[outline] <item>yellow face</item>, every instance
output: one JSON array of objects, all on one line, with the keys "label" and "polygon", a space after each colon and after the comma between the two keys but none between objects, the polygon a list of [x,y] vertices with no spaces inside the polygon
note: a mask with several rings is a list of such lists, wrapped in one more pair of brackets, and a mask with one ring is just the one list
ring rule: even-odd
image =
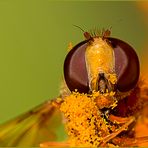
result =
[{"label": "yellow face", "polygon": [[[85,56],[87,71],[88,72],[89,84],[91,91],[93,90],[97,90],[98,88],[98,86],[99,74],[103,74],[106,80],[109,80],[112,84],[115,83],[116,83],[115,66],[115,60],[113,48],[103,39],[100,37],[96,37],[92,39],[94,40],[89,41],[91,42],[90,43],[86,49]],[[104,82],[100,82],[102,83]],[[105,84],[101,84],[103,85]]]}]

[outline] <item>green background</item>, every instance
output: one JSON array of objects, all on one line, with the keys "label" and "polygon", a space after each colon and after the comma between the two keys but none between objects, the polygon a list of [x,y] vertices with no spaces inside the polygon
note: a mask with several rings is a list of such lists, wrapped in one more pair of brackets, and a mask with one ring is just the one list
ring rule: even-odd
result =
[{"label": "green background", "polygon": [[99,29],[112,27],[112,36],[125,40],[135,48],[139,56],[141,56],[143,51],[142,52],[143,45],[147,36],[147,30],[142,14],[137,7],[136,2],[110,2],[106,1],[102,2],[90,2],[86,1],[72,2],[65,1],[61,2],[56,1],[56,2],[45,0],[0,0],[0,122],[3,122],[21,113],[26,111],[50,98],[56,97],[59,93],[60,80],[62,79],[63,71],[63,63],[67,50],[69,41],[73,43],[73,45],[83,40],[83,33],[77,28],[73,26],[74,24],[79,26],[86,30],[94,29],[96,27]]}]

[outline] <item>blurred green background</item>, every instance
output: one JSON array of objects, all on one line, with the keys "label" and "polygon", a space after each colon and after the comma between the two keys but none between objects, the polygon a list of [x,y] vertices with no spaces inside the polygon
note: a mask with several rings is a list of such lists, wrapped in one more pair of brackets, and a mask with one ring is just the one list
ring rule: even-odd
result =
[{"label": "blurred green background", "polygon": [[26,111],[50,98],[54,98],[58,95],[60,83],[63,73],[63,63],[67,50],[69,41],[73,43],[73,45],[83,40],[83,33],[77,28],[73,26],[74,24],[80,26],[86,31],[97,27],[99,29],[112,27],[112,36],[122,39],[132,45],[136,50],[139,56],[142,57],[143,47],[148,35],[148,31],[143,19],[143,16],[141,12],[138,8],[136,2],[117,2],[102,1],[95,2],[81,1],[73,2],[64,1],[32,0],[0,0],[0,123],[5,121],[21,113]]}]

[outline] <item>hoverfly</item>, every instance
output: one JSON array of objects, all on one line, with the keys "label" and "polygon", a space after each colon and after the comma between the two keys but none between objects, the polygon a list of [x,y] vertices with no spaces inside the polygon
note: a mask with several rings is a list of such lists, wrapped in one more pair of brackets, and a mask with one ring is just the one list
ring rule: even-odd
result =
[{"label": "hoverfly", "polygon": [[[43,147],[54,146],[85,146],[94,147],[105,146],[144,146],[148,145],[148,114],[148,87],[146,83],[140,79],[139,80],[140,70],[139,59],[134,49],[127,43],[119,39],[110,37],[110,30],[103,30],[100,34],[84,32],[85,40],[79,43],[70,50],[65,59],[64,64],[64,81],[61,89],[60,94],[57,98],[48,101],[36,107],[30,111],[20,116],[1,125],[0,126],[0,146],[39,146]],[[54,128],[57,128],[56,124],[62,121],[61,114],[62,114],[68,136],[67,142],[55,142],[55,137]]]}]

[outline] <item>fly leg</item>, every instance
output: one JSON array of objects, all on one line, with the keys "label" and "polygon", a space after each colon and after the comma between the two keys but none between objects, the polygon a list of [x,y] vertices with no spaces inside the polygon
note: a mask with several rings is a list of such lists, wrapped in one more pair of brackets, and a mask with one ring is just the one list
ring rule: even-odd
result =
[{"label": "fly leg", "polygon": [[135,138],[121,137],[114,137],[116,138],[112,139],[112,143],[116,145],[124,147],[128,146],[132,147],[130,146],[135,146],[133,147],[138,146],[148,146],[148,136],[144,137]]},{"label": "fly leg", "polygon": [[[105,146],[107,142],[108,142],[114,138],[118,136],[117,135],[121,133],[123,131],[127,130],[128,126],[135,121],[135,118],[133,117],[129,117],[127,121],[126,119],[127,123],[126,121],[119,129],[115,130],[115,132],[114,132],[109,135],[108,135],[105,137],[104,138],[102,142],[99,146]],[[116,121],[114,122],[117,122],[117,118],[119,117],[116,117]],[[121,120],[121,119],[119,116],[120,120]]]},{"label": "fly leg", "polygon": [[121,124],[127,123],[131,118],[135,118],[133,117],[122,117],[116,116],[111,114],[110,116],[109,114],[109,120],[114,123]]}]

